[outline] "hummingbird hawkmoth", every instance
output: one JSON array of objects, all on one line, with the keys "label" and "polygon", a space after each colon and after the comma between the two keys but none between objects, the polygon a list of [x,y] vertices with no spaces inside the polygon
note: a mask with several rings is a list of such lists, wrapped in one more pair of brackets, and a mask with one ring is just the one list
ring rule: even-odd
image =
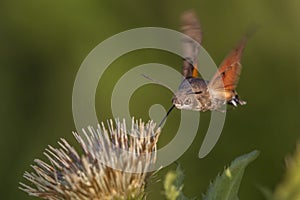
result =
[{"label": "hummingbird hawkmoth", "polygon": [[225,58],[217,71],[212,78],[208,81],[198,77],[198,54],[200,45],[202,41],[202,33],[200,25],[194,12],[188,11],[182,15],[181,19],[182,23],[181,28],[183,33],[188,36],[184,38],[182,43],[184,56],[182,73],[184,78],[177,91],[172,99],[173,106],[169,110],[159,126],[161,126],[164,121],[173,108],[174,108],[206,112],[205,111],[219,110],[222,105],[229,104],[235,107],[246,104],[246,102],[240,99],[237,93],[236,89],[241,71],[242,66],[240,62],[247,39],[246,35],[237,45]]}]

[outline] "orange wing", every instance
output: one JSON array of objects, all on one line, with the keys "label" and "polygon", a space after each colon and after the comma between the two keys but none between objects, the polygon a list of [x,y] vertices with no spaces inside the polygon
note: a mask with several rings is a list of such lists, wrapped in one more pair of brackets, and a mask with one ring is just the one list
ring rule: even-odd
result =
[{"label": "orange wing", "polygon": [[181,29],[184,34],[188,36],[189,37],[184,37],[182,42],[183,46],[184,61],[183,66],[183,75],[185,78],[190,77],[197,77],[198,75],[198,70],[197,66],[198,60],[198,55],[200,46],[202,39],[202,33],[200,27],[199,22],[197,19],[196,14],[192,11],[188,11],[184,13],[183,14],[181,18]]},{"label": "orange wing", "polygon": [[240,43],[234,48],[224,60],[219,68],[217,72],[211,80],[209,84],[209,87],[214,90],[223,90],[233,92],[235,89],[239,80],[240,72],[241,74],[241,69],[242,67],[240,62],[241,60],[243,50],[247,41],[247,37],[244,37]]}]

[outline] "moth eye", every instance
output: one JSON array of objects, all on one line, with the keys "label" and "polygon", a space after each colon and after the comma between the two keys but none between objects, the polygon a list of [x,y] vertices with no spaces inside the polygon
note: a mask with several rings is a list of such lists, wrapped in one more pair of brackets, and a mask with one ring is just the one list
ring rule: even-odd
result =
[{"label": "moth eye", "polygon": [[191,99],[186,99],[184,102],[185,105],[187,105],[191,104]]}]

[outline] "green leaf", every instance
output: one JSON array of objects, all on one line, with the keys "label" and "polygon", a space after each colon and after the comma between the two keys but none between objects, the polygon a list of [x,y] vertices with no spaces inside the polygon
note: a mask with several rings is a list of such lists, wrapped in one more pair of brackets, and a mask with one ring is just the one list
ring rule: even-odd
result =
[{"label": "green leaf", "polygon": [[274,199],[277,200],[299,200],[300,198],[300,142],[297,146],[296,151],[292,157],[288,157],[286,160],[286,172],[284,178],[284,180],[277,186],[275,191],[274,194]]},{"label": "green leaf", "polygon": [[206,196],[204,196],[204,200],[238,200],[238,192],[239,188],[246,166],[258,157],[259,153],[259,152],[255,150],[250,153],[244,155],[237,158],[231,163],[230,167],[226,168],[222,174],[217,176],[214,182],[210,185],[208,190]]}]

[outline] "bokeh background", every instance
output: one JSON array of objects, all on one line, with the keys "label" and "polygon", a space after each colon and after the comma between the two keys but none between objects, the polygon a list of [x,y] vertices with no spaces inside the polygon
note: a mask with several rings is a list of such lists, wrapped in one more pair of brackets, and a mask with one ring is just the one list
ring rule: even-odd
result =
[{"label": "bokeh background", "polygon": [[[206,190],[211,180],[237,156],[257,149],[261,151],[260,157],[247,168],[240,190],[240,200],[264,199],[258,187],[262,186],[273,189],[281,179],[284,168],[284,157],[292,152],[299,137],[300,70],[300,44],[299,40],[300,30],[300,2],[296,0],[277,1],[267,0],[263,1],[259,0],[246,1],[234,0],[221,1],[213,0],[184,1],[164,0],[141,1],[65,0],[40,1],[34,0],[19,1],[15,0],[1,0],[0,5],[0,63],[1,113],[0,170],[1,176],[0,187],[2,199],[36,199],[17,189],[19,181],[24,181],[22,175],[25,170],[29,170],[34,158],[46,158],[41,154],[48,144],[56,146],[59,138],[64,137],[77,146],[70,132],[76,129],[72,117],[72,91],[74,79],[82,61],[93,48],[102,41],[119,32],[138,27],[153,26],[179,30],[179,18],[182,12],[188,9],[193,9],[197,12],[204,32],[203,46],[218,64],[252,24],[257,24],[261,27],[248,43],[242,60],[243,70],[238,90],[242,98],[248,101],[247,105],[228,112],[223,132],[216,146],[208,156],[200,160],[197,155],[209,122],[210,113],[201,114],[201,122],[199,131],[193,144],[179,160],[185,173],[184,193],[188,196],[201,196]],[[169,53],[156,50],[141,50],[124,55],[115,61],[105,73],[99,84],[106,85],[98,89],[96,98],[97,112],[101,121],[111,118],[110,101],[112,90],[117,80],[130,69],[143,63],[156,62],[168,65],[181,71],[181,59]],[[129,107],[132,115],[145,120],[149,119],[148,111],[151,105],[158,103],[168,109],[172,93],[165,88],[153,84],[142,87],[132,96]],[[160,146],[167,144],[175,134],[181,113],[177,110],[170,115],[161,138]],[[162,199],[162,182],[151,184],[149,199]],[[158,173],[158,178],[162,179],[165,172],[176,167],[172,165]]]}]

